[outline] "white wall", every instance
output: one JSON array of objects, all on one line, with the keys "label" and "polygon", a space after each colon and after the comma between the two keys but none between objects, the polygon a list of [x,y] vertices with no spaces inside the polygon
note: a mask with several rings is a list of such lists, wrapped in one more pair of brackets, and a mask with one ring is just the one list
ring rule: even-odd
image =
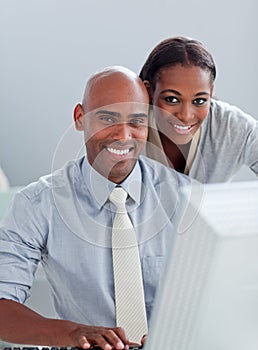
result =
[{"label": "white wall", "polygon": [[[215,93],[222,99],[237,105],[258,118],[256,105],[258,88],[257,67],[258,42],[257,37],[257,0],[247,0],[242,2],[219,0],[213,3],[200,1],[183,2],[164,0],[154,1],[150,0],[110,1],[98,0],[0,0],[0,31],[1,53],[0,78],[0,161],[12,185],[24,185],[51,171],[56,149],[59,155],[54,167],[75,154],[82,143],[82,135],[71,130],[74,105],[81,100],[86,80],[95,71],[114,64],[124,65],[138,72],[150,51],[158,42],[167,37],[180,34],[189,36],[202,40],[213,54],[218,67],[218,76]],[[69,143],[62,135],[68,130],[72,139]],[[65,142],[65,147],[57,146],[60,140]]]}]

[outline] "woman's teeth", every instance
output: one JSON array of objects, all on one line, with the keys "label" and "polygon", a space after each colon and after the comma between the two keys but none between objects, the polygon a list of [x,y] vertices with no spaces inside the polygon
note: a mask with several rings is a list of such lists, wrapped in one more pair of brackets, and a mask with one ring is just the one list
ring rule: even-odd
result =
[{"label": "woman's teeth", "polygon": [[187,130],[192,128],[192,125],[188,126],[185,126],[174,124],[174,126],[176,129],[183,130]]}]

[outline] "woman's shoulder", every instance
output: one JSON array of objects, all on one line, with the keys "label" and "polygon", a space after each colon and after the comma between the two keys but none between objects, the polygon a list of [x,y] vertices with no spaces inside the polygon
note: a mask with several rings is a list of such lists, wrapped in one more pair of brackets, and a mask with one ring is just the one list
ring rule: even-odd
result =
[{"label": "woman's shoulder", "polygon": [[216,99],[212,99],[210,108],[209,119],[212,124],[233,124],[237,123],[238,125],[242,123],[247,124],[251,124],[249,125],[253,126],[257,124],[257,120],[249,114],[244,111],[239,107],[235,105],[233,105],[227,102]]}]

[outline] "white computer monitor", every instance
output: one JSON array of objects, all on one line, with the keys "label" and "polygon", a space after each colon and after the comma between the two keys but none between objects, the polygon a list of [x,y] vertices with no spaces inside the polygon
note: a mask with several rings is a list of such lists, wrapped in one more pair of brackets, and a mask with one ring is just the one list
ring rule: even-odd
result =
[{"label": "white computer monitor", "polygon": [[258,350],[258,181],[205,185],[202,200],[192,198],[193,209],[189,210],[190,215],[197,213],[193,221],[186,213],[181,224],[181,231],[177,234],[167,261],[162,281],[158,290],[156,302],[152,316],[149,334],[145,348],[147,350],[167,349],[176,350]]}]

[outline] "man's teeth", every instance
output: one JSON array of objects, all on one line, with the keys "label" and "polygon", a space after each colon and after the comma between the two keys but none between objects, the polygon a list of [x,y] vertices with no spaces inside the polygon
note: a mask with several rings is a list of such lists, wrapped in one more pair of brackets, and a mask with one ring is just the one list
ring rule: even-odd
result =
[{"label": "man's teeth", "polygon": [[108,147],[107,146],[107,150],[111,153],[113,153],[119,155],[124,155],[129,153],[129,149],[125,149],[121,150]]},{"label": "man's teeth", "polygon": [[174,124],[174,127],[180,130],[187,130],[191,128],[193,126],[189,125],[191,126],[185,126]]}]

